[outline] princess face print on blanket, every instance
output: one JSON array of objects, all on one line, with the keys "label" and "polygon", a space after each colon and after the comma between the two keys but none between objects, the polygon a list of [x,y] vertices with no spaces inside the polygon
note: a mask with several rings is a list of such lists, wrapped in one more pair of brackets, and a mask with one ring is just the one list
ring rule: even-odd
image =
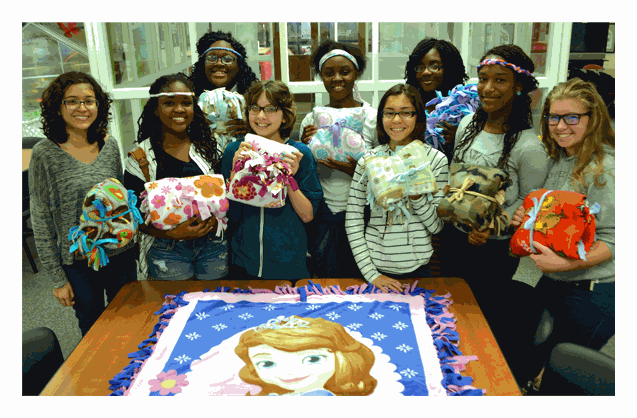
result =
[{"label": "princess face print on blanket", "polygon": [[361,158],[367,150],[367,146],[362,135],[363,126],[366,115],[366,111],[364,107],[355,108],[339,109],[328,107],[315,107],[312,112],[313,116],[313,124],[318,127],[318,131],[311,139],[308,145],[311,150],[313,155],[316,160],[323,160],[330,158],[340,162],[348,162],[348,156],[357,160]]},{"label": "princess face print on blanket", "polygon": [[204,221],[211,216],[216,216],[218,223],[216,236],[220,236],[227,225],[227,219],[226,214],[230,205],[226,197],[225,183],[222,175],[209,174],[182,178],[166,178],[145,184],[145,191],[139,196],[142,200],[140,208],[145,218],[146,223],[152,223],[155,228],[162,230],[169,230],[197,215]]},{"label": "princess face print on blanket", "polygon": [[586,260],[586,256],[595,240],[596,219],[594,215],[602,209],[597,203],[589,207],[585,195],[576,192],[555,190],[540,189],[532,192],[526,197],[523,203],[526,214],[523,221],[511,239],[511,252],[518,256],[526,256],[536,252],[533,246],[533,242],[538,242],[550,248],[557,254],[565,258]]},{"label": "princess face print on blanket", "polygon": [[235,174],[228,187],[228,199],[244,203],[253,206],[269,208],[280,208],[285,206],[286,196],[286,186],[290,184],[296,187],[296,182],[291,174],[291,168],[282,159],[283,155],[294,153],[297,149],[289,145],[283,144],[252,134],[247,134],[244,141],[252,146],[252,150],[242,152],[249,157],[244,160],[238,160],[234,168]]},{"label": "princess face print on blanket", "polygon": [[[184,295],[179,308],[166,311],[170,321],[142,366],[122,394],[126,396],[291,396],[386,396],[397,395],[446,396],[443,373],[453,372],[441,366],[439,358],[461,354],[453,344],[442,341],[434,344],[435,337],[430,329],[425,308],[436,310],[445,315],[435,301],[425,303],[424,297],[404,295],[327,295],[309,296],[303,301],[295,294],[235,294],[211,292],[195,292]],[[458,338],[439,330],[448,339]],[[110,381],[117,387],[120,379]],[[462,385],[469,385],[470,381],[464,380]]]},{"label": "princess face print on blanket", "polygon": [[237,93],[228,91],[224,88],[218,88],[211,91],[206,91],[201,94],[198,101],[200,107],[210,122],[210,126],[219,148],[222,154],[228,144],[236,139],[226,133],[226,122],[235,119],[244,119],[245,109],[245,100],[243,96]]},{"label": "princess face print on blanket", "polygon": [[115,178],[110,178],[97,184],[90,189],[84,200],[79,225],[70,229],[68,238],[72,243],[70,252],[87,259],[89,266],[96,270],[106,265],[109,261],[106,250],[113,250],[125,247],[132,242],[138,227],[143,222],[141,215],[136,206],[137,199],[134,193],[124,188],[122,184]]}]

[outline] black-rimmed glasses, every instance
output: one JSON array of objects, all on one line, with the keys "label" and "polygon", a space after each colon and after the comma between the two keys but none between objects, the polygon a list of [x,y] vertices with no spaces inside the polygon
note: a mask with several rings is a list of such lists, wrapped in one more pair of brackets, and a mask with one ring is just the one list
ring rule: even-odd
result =
[{"label": "black-rimmed glasses", "polygon": [[229,65],[233,64],[236,60],[236,58],[230,55],[226,55],[219,57],[218,55],[210,54],[211,55],[206,55],[205,59],[205,63],[208,64],[212,64],[217,63],[220,58],[221,62],[225,65]]},{"label": "black-rimmed glasses", "polygon": [[268,106],[262,107],[257,105],[253,105],[248,107],[248,111],[251,113],[256,115],[259,114],[262,109],[266,115],[271,115],[275,113],[279,110],[279,108],[275,106]]},{"label": "black-rimmed glasses", "polygon": [[577,125],[579,122],[582,116],[588,116],[592,112],[587,112],[580,114],[574,113],[562,115],[547,115],[546,118],[548,125],[555,126],[559,124],[560,120],[564,120],[565,124],[570,125]]},{"label": "black-rimmed glasses", "polygon": [[390,111],[382,111],[381,114],[384,119],[389,119],[389,120],[393,119],[397,114],[402,119],[406,119],[414,117],[417,113],[418,112],[412,111],[402,111],[398,112]]},{"label": "black-rimmed glasses", "polygon": [[429,69],[430,72],[435,73],[441,70],[443,67],[439,64],[431,64],[429,65],[419,65],[415,67],[415,71],[419,73],[424,71],[425,69]]},{"label": "black-rimmed glasses", "polygon": [[92,110],[97,109],[98,105],[98,101],[94,99],[90,99],[82,101],[75,99],[70,99],[68,100],[63,100],[62,102],[67,110],[75,110],[79,108],[83,103],[87,109]]}]

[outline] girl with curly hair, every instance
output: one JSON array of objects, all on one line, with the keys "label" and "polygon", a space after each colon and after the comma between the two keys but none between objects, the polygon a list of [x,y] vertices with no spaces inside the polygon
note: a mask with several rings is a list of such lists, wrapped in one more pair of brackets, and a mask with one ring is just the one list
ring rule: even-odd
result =
[{"label": "girl with curly hair", "polygon": [[[329,157],[324,160],[318,160],[318,172],[325,199],[321,203],[315,220],[308,225],[309,243],[309,251],[314,268],[312,273],[320,277],[360,277],[361,273],[351,260],[353,256],[345,233],[345,215],[350,186],[357,162],[353,157],[348,157],[348,162],[341,162]],[[311,57],[315,73],[319,75],[330,98],[327,108],[332,108],[336,119],[346,120],[353,115],[363,116],[361,135],[368,149],[379,145],[376,129],[377,110],[361,99],[355,87],[355,83],[362,75],[366,67],[365,55],[358,47],[328,40],[320,44]],[[318,127],[314,123],[314,113],[310,112],[303,120],[300,127],[302,134],[301,142],[307,144],[318,131]]]},{"label": "girl with curly hair", "polygon": [[[198,41],[196,47],[199,58],[195,64],[191,78],[195,86],[194,92],[197,99],[205,91],[221,88],[244,95],[253,82],[257,81],[257,77],[247,62],[247,53],[245,47],[233,37],[231,33],[219,30],[205,33]],[[226,122],[225,131],[230,136],[244,135],[247,131],[246,123],[239,118]]]},{"label": "girl with curly hair", "polygon": [[[510,218],[530,191],[542,186],[548,171],[548,157],[544,146],[532,128],[531,92],[537,89],[538,83],[532,74],[534,70],[533,60],[517,45],[501,45],[491,49],[482,57],[478,69],[478,94],[482,103],[476,112],[463,118],[456,133],[453,163],[463,162],[468,164],[501,168],[509,174],[510,182],[506,192],[503,210]],[[446,224],[441,235],[441,255],[443,275],[464,278],[470,286],[499,343],[504,345],[503,339],[513,340],[509,333],[513,327],[520,331],[525,325],[506,321],[520,320],[513,312],[524,312],[525,301],[532,288],[524,283],[512,280],[519,264],[519,258],[509,257],[510,231],[498,236],[494,235],[490,229],[480,231],[461,225]],[[512,303],[511,311],[504,315],[507,303]],[[485,271],[491,264],[496,267]]]},{"label": "girl with curly hair", "polygon": [[[144,183],[170,177],[179,178],[214,173],[213,167],[222,159],[216,143],[210,134],[210,128],[201,109],[194,102],[194,84],[185,74],[179,73],[158,78],[150,87],[150,98],[145,105],[138,122],[139,126],[137,142],[146,157],[148,178],[138,160],[131,154],[126,159],[125,183],[139,196],[145,189]],[[185,280],[193,278],[204,280],[218,279],[227,275],[227,241],[209,233],[217,228],[217,219],[213,216],[202,222],[197,215],[169,230],[160,230],[153,227],[152,223],[145,227],[141,227],[140,256],[140,276],[146,278],[149,274],[153,279],[168,280]]]},{"label": "girl with curly hair", "polygon": [[[589,204],[598,203],[602,208],[596,216],[595,242],[584,260],[574,260],[561,257],[549,248],[538,243],[534,243],[539,252],[529,256],[544,274],[534,290],[541,306],[549,312],[553,321],[553,329],[547,341],[539,346],[531,345],[529,355],[520,355],[520,364],[526,367],[528,378],[537,376],[556,344],[568,342],[600,350],[615,333],[615,135],[606,105],[593,84],[576,78],[559,84],[550,92],[544,104],[541,122],[541,134],[546,140],[550,162],[548,176],[542,188],[550,190],[565,190],[586,194]],[[518,227],[525,217],[524,207],[520,206],[514,214],[512,224]]]},{"label": "girl with curly hair", "polygon": [[[307,237],[304,225],[313,219],[322,195],[314,160],[309,148],[304,144],[289,139],[296,120],[296,106],[291,92],[283,82],[270,80],[254,83],[245,94],[246,106],[245,119],[249,121],[248,132],[282,144],[290,145],[298,150],[293,153],[284,155],[281,159],[291,167],[296,185],[287,185],[285,205],[279,208],[262,208],[231,200],[228,212],[228,233],[230,237],[231,271],[234,279],[277,279],[294,281],[309,277],[306,263]],[[231,182],[235,175],[234,168],[238,159],[245,158],[243,151],[252,149],[243,136],[239,136],[237,141],[229,144],[223,154],[221,174]]]},{"label": "girl with curly hair", "polygon": [[131,246],[108,252],[109,257],[115,256],[109,264],[96,271],[89,267],[86,260],[81,260],[70,252],[69,230],[76,225],[83,211],[83,203],[86,195],[93,186],[109,178],[124,180],[118,141],[108,136],[107,129],[112,99],[90,75],[79,72],[69,72],[56,77],[43,93],[41,104],[43,131],[47,139],[41,141],[34,146],[29,168],[30,214],[34,232],[36,248],[46,276],[52,281],[55,296],[62,306],[73,306],[83,337],[104,310],[104,290],[110,302],[124,284],[136,280],[134,251],[127,251]]},{"label": "girl with curly hair", "polygon": [[[436,90],[445,96],[456,86],[465,84],[469,79],[460,53],[456,47],[448,41],[432,38],[425,38],[418,43],[410,55],[405,68],[405,77],[406,83],[417,88],[425,105],[437,97]],[[445,145],[442,150],[450,162],[453,149],[453,144],[457,127],[447,122],[442,122],[441,126],[445,140]],[[425,108],[430,114],[435,110],[435,104]]]},{"label": "girl with curly hair", "polygon": [[256,396],[281,395],[322,396],[365,396],[374,392],[378,381],[369,374],[375,362],[375,356],[371,349],[349,335],[342,325],[320,318],[302,318],[293,316],[270,321],[264,326],[247,331],[241,337],[234,352],[246,363],[239,373],[240,378],[247,383],[259,386],[263,390]]}]

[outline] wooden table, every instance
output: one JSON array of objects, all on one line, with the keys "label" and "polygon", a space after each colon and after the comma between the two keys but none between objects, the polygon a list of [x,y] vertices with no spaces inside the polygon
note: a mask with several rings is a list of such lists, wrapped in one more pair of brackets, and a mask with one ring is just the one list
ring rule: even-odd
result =
[{"label": "wooden table", "polygon": [[[154,312],[159,310],[166,294],[175,294],[185,290],[191,292],[217,288],[219,286],[229,287],[274,289],[280,282],[276,281],[137,281],[124,286],[44,389],[40,395],[91,395],[102,396],[110,394],[109,381],[129,363],[128,354],[139,350],[138,345],[149,336],[158,320]],[[439,277],[418,280],[418,287],[436,290],[437,294],[443,295],[449,292],[454,302],[450,308],[457,320],[457,328],[460,338],[460,349],[464,355],[477,355],[479,360],[469,362],[462,374],[474,377],[474,387],[486,389],[488,396],[503,395],[521,395],[510,370],[472,293],[465,281],[459,278],[446,278]],[[315,283],[325,286],[338,284],[343,290],[352,285],[362,285],[364,281],[356,279],[311,279]],[[295,285],[302,286],[308,285],[308,280],[301,280]],[[413,280],[400,281],[411,284]]]}]

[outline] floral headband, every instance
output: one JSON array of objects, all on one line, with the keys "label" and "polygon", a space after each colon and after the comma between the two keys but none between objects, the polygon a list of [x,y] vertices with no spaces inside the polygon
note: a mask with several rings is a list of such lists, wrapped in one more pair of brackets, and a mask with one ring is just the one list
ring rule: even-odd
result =
[{"label": "floral headband", "polygon": [[518,73],[526,75],[533,77],[532,73],[519,67],[514,64],[507,62],[503,60],[495,59],[487,59],[479,63],[477,67],[478,71],[482,67],[486,65],[493,65],[495,64],[510,68],[512,70]]},{"label": "floral headband", "polygon": [[204,56],[208,51],[215,50],[225,50],[233,53],[242,58],[244,58],[242,55],[235,50],[230,48],[222,47],[211,47],[202,53],[200,56]]}]

